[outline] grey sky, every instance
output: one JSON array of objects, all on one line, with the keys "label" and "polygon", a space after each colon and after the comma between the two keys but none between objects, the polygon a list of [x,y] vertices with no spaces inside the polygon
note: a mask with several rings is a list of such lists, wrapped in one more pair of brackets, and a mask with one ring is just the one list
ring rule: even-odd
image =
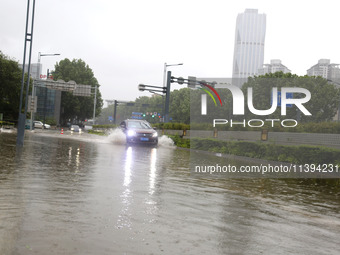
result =
[{"label": "grey sky", "polygon": [[[84,60],[92,69],[101,86],[100,90],[104,99],[132,100],[139,96],[151,95],[147,92],[139,92],[137,88],[138,83],[162,86],[164,61],[170,64],[184,62],[183,66],[169,68],[175,76],[220,77],[231,77],[236,16],[247,8],[254,8],[267,15],[267,24],[265,48],[265,63],[269,63],[270,59],[279,59],[294,73],[302,75],[321,58],[330,58],[332,63],[340,63],[340,37],[338,33],[338,9],[336,0],[312,1],[291,1],[264,1],[190,0],[175,0],[171,1],[155,0],[127,0],[123,1],[109,0],[36,0],[36,12],[34,30],[32,62],[37,62],[38,52],[47,53],[61,53],[59,57],[42,57],[44,74],[47,68],[53,69],[55,63],[65,58]],[[0,0],[0,50],[22,63],[27,0]],[[178,89],[179,85],[171,86]]]}]

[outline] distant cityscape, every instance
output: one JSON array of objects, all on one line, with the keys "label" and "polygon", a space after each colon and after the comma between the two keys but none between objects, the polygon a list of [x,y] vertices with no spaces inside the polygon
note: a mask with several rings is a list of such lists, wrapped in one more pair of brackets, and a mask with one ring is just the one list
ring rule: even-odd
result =
[{"label": "distant cityscape", "polygon": [[[268,63],[264,63],[265,40],[266,32],[266,14],[259,14],[257,9],[247,9],[242,13],[238,14],[236,22],[234,50],[232,78],[198,78],[198,79],[212,82],[213,81],[217,82],[217,88],[220,84],[227,83],[232,83],[237,86],[241,87],[246,80],[251,76],[255,76],[278,72],[289,73],[293,71],[284,65],[280,59],[273,59]],[[59,123],[60,117],[60,112],[61,92],[50,89],[36,87],[36,94],[38,98],[37,107],[36,118],[42,119],[42,117],[53,118]],[[320,76],[331,82],[336,86],[340,86],[340,64],[331,63],[330,59],[321,59],[307,70],[307,76]],[[32,63],[30,67],[30,76],[34,79],[39,79],[46,78],[48,74],[41,74],[42,64],[40,63]],[[24,70],[28,71],[28,65],[26,65]]]},{"label": "distant cityscape", "polygon": [[[292,71],[282,63],[280,59],[272,59],[268,65],[264,63],[265,38],[266,32],[266,14],[259,14],[257,9],[246,9],[244,13],[238,14],[236,22],[235,36],[234,53],[232,77],[235,84],[236,85],[242,86],[243,82],[250,76],[261,75],[268,73],[273,73],[281,71],[284,73],[291,73]],[[307,70],[307,76],[320,76],[339,85],[340,79],[340,71],[339,64],[331,63],[329,59],[320,59],[317,64],[314,65]]]}]

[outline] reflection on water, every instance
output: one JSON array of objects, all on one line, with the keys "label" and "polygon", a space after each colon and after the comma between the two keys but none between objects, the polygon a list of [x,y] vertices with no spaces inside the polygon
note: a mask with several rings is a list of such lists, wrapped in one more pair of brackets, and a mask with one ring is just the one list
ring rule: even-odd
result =
[{"label": "reflection on water", "polygon": [[126,187],[128,187],[131,181],[131,173],[132,157],[132,151],[133,153],[132,147],[128,147],[128,149],[126,151],[126,156],[124,170],[124,181],[123,185]]},{"label": "reflection on water", "polygon": [[153,195],[155,189],[156,173],[157,167],[156,169],[157,157],[157,150],[158,149],[154,148],[151,150],[150,157],[150,165],[149,182],[149,194],[152,195]]},{"label": "reflection on water", "polygon": [[[18,151],[15,146],[15,136],[0,136],[0,254],[262,254],[338,254],[338,237],[340,233],[340,189],[335,180],[227,179],[195,178],[190,172],[189,165],[190,151],[161,146],[157,148],[137,146],[129,147],[120,143],[112,143],[112,138],[101,138],[84,134],[77,136],[62,136],[46,132],[42,134],[31,134],[26,137],[24,148]],[[202,160],[208,160],[208,157],[202,156]]]}]

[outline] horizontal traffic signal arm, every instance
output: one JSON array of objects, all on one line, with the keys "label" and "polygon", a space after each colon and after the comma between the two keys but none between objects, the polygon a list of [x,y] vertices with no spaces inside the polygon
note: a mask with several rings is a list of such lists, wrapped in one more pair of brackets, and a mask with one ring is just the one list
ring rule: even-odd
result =
[{"label": "horizontal traffic signal arm", "polygon": [[155,86],[142,84],[139,84],[138,87],[139,91],[143,91],[156,92],[166,93],[167,91],[166,87]]},{"label": "horizontal traffic signal arm", "polygon": [[187,79],[180,77],[175,77],[171,76],[171,83],[177,83],[181,85],[183,84],[196,85],[200,85],[207,86],[205,85],[211,86],[215,86],[216,84],[216,82],[207,82],[203,80],[201,81],[199,81],[195,79]]}]

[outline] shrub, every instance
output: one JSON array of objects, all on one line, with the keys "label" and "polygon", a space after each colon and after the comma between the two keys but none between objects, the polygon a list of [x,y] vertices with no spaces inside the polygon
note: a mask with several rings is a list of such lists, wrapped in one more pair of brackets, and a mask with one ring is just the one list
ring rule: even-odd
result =
[{"label": "shrub", "polygon": [[176,146],[181,147],[217,152],[241,156],[285,162],[296,164],[339,164],[340,150],[319,146],[305,146],[307,145],[296,146],[278,145],[253,142],[222,141],[214,139],[206,139],[200,138],[184,139],[177,136],[168,136],[173,139]]}]

